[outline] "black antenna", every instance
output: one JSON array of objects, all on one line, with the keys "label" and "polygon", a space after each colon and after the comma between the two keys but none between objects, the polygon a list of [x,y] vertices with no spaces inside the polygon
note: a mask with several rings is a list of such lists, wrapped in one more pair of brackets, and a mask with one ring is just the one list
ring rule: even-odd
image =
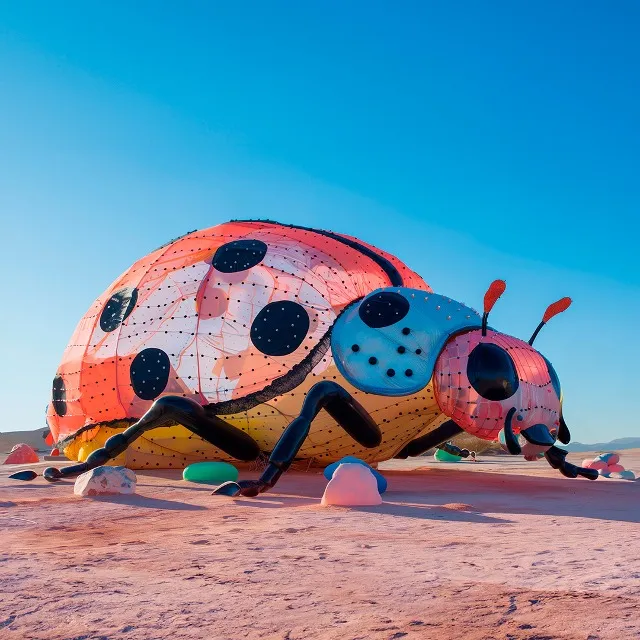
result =
[{"label": "black antenna", "polygon": [[490,312],[497,301],[502,295],[506,289],[506,282],[503,280],[494,280],[489,287],[484,297],[484,311],[482,321],[482,336],[486,336],[487,332],[487,327],[488,317]]},{"label": "black antenna", "polygon": [[533,345],[533,343],[538,334],[545,324],[552,318],[568,309],[572,302],[571,298],[565,297],[548,306],[542,319],[529,340],[529,345]]}]

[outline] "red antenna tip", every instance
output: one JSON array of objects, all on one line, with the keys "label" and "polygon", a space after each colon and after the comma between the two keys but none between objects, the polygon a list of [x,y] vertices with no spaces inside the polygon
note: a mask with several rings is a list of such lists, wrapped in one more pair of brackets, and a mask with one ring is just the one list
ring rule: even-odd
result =
[{"label": "red antenna tip", "polygon": [[503,280],[494,280],[489,287],[484,297],[484,312],[488,314],[490,312],[497,301],[502,295],[506,289],[506,282]]},{"label": "red antenna tip", "polygon": [[571,298],[565,297],[551,304],[550,304],[544,314],[542,321],[545,323],[555,316],[567,310],[572,302]]}]

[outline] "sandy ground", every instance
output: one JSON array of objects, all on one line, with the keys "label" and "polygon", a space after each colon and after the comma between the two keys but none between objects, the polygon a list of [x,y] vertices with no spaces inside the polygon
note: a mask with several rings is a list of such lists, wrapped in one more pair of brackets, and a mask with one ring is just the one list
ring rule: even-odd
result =
[{"label": "sandy ground", "polygon": [[[478,463],[444,464],[425,459],[391,462],[380,466],[390,483],[382,506],[373,508],[323,508],[318,504],[326,483],[319,472],[286,474],[274,492],[255,499],[232,499],[211,496],[209,487],[185,484],[175,472],[139,473],[137,496],[87,499],[73,497],[71,481],[49,486],[41,478],[31,483],[16,483],[5,478],[14,468],[0,466],[0,637],[57,640],[123,639],[211,639],[266,638],[296,640],[324,638],[389,640],[398,638],[539,640],[562,639],[599,640],[640,638],[640,482],[567,480],[542,463],[527,463],[511,458],[490,458]],[[640,450],[624,452],[622,464],[640,472]],[[575,453],[573,462],[589,456]]]}]

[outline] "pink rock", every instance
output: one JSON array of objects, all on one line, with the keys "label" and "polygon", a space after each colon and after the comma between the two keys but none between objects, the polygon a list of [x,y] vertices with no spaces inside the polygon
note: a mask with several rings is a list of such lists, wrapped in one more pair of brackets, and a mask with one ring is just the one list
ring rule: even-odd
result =
[{"label": "pink rock", "polygon": [[23,444],[18,444],[13,447],[10,453],[4,462],[4,464],[21,464],[36,463],[40,461],[39,456],[33,448],[26,444],[22,443]]},{"label": "pink rock", "polygon": [[623,466],[619,464],[609,464],[608,467],[608,471],[612,473],[615,472],[620,472],[625,470]]},{"label": "pink rock", "polygon": [[328,484],[323,495],[321,504],[325,506],[329,505],[350,506],[370,506],[382,504],[382,499],[378,491],[376,478],[365,465],[353,463],[345,463],[339,465]]},{"label": "pink rock", "polygon": [[600,460],[593,460],[591,464],[590,469],[595,469],[599,471],[608,469],[608,464]]}]

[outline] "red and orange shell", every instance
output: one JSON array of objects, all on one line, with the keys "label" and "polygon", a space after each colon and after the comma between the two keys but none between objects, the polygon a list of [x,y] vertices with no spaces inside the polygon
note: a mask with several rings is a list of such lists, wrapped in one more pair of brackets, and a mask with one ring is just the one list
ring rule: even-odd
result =
[{"label": "red and orange shell", "polygon": [[[127,270],[97,299],[79,323],[65,351],[53,383],[52,399],[47,419],[56,443],[98,424],[139,419],[156,397],[171,394],[189,396],[204,405],[216,405],[229,414],[291,389],[292,370],[299,376],[330,361],[329,333],[337,316],[346,306],[375,289],[390,285],[388,274],[375,260],[348,242],[353,241],[389,261],[401,274],[405,285],[431,291],[424,281],[395,257],[349,237],[260,221],[227,223],[188,234],[150,253]],[[283,338],[282,327],[288,327],[287,335]]]}]

